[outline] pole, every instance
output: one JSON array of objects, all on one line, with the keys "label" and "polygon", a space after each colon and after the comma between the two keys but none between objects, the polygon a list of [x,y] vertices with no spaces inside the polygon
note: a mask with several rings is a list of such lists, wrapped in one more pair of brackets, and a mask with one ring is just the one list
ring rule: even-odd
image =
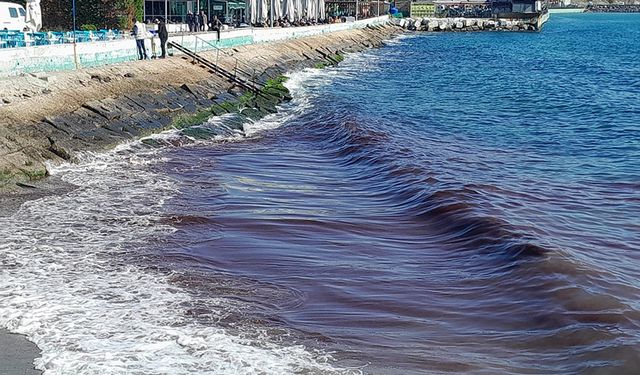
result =
[{"label": "pole", "polygon": [[79,69],[79,65],[78,61],[76,45],[76,0],[72,0],[72,7],[73,27],[73,42],[74,58],[74,62],[76,69]]},{"label": "pole", "polygon": [[273,27],[274,15],[274,0],[270,0],[270,27],[274,28]]},{"label": "pole", "polygon": [[165,23],[168,23],[168,0],[165,0]]},{"label": "pole", "polygon": [[358,5],[358,0],[356,0],[355,5],[355,19],[357,22],[358,18],[358,14],[359,8],[358,10],[359,6],[358,8],[359,3]]}]

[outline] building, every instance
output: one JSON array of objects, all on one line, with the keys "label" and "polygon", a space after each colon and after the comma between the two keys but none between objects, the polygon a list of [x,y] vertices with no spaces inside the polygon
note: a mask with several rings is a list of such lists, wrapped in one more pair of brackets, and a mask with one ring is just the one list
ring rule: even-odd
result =
[{"label": "building", "polygon": [[[356,17],[356,13],[358,18],[366,18],[377,15],[378,6],[383,15],[386,11],[385,4],[381,1],[371,0],[325,0],[325,9],[327,17]],[[356,8],[359,10],[356,12]]]},{"label": "building", "polygon": [[428,2],[421,1],[417,1],[412,3],[411,2],[410,16],[416,18],[431,17],[435,16],[436,11],[436,7],[434,1]]},{"label": "building", "polygon": [[245,17],[246,5],[245,0],[145,0],[144,15],[144,20],[165,19],[172,23],[186,23],[186,17],[188,12],[197,13],[201,10],[205,12],[210,19],[215,15],[225,23],[231,23],[237,20],[241,20]]}]

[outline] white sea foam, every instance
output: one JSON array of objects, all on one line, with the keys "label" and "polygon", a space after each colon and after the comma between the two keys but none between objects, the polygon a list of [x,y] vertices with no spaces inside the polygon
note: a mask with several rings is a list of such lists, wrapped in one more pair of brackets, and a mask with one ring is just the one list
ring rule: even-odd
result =
[{"label": "white sea foam", "polygon": [[[42,349],[42,357],[36,360],[36,367],[50,374],[253,374],[329,373],[343,372],[332,367],[328,356],[311,351],[300,345],[284,345],[273,340],[265,333],[243,335],[242,330],[257,330],[251,327],[240,328],[240,333],[232,334],[213,324],[205,324],[189,317],[186,311],[195,297],[183,288],[170,282],[171,275],[145,268],[130,260],[144,255],[151,243],[172,233],[175,229],[160,222],[165,203],[179,192],[180,186],[170,178],[154,171],[154,164],[163,160],[163,150],[145,147],[139,142],[131,142],[105,154],[82,154],[78,163],[52,167],[52,173],[79,187],[67,195],[49,197],[25,203],[14,216],[0,220],[0,326],[25,335]],[[205,301],[211,316],[223,316],[231,302],[213,297]],[[153,137],[166,139],[177,136],[175,130]]]},{"label": "white sea foam", "polygon": [[288,74],[288,79],[284,84],[290,90],[293,99],[290,102],[280,106],[277,113],[268,115],[257,121],[250,121],[244,125],[244,132],[247,137],[255,137],[265,131],[275,129],[285,124],[294,117],[298,116],[311,108],[313,104],[313,100],[317,95],[312,88],[316,87],[320,84],[330,84],[333,71],[329,69],[323,70],[309,68],[295,73]]}]

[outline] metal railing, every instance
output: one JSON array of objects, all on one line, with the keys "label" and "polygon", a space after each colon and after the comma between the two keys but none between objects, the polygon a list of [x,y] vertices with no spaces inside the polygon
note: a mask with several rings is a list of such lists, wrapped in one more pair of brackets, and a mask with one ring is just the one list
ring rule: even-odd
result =
[{"label": "metal railing", "polygon": [[[216,68],[224,69],[224,68],[220,67],[220,54],[232,60],[233,64],[233,69],[225,69],[231,73],[235,79],[239,78],[238,73],[242,74],[244,79],[249,81],[253,86],[257,86],[256,81],[257,76],[255,67],[251,66],[247,63],[242,61],[235,56],[221,48],[215,43],[206,40],[197,35],[191,34],[191,36],[195,37],[195,45],[193,51],[194,53],[215,51],[215,61],[212,62]],[[202,46],[207,46],[202,48],[198,51],[198,42]],[[184,40],[184,34],[182,39]]]},{"label": "metal railing", "polygon": [[2,30],[0,33],[0,48],[11,48],[48,45],[61,44],[67,44],[100,41],[109,41],[119,39],[125,39],[127,35],[117,30],[78,31],[58,32],[26,32],[20,31]]}]

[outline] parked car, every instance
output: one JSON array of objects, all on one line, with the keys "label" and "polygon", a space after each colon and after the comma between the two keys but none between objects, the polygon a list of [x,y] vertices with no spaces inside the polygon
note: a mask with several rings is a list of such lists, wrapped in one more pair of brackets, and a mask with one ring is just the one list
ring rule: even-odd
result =
[{"label": "parked car", "polygon": [[23,31],[26,26],[26,13],[25,9],[22,5],[14,3],[4,2],[0,2],[0,30],[16,30]]}]

